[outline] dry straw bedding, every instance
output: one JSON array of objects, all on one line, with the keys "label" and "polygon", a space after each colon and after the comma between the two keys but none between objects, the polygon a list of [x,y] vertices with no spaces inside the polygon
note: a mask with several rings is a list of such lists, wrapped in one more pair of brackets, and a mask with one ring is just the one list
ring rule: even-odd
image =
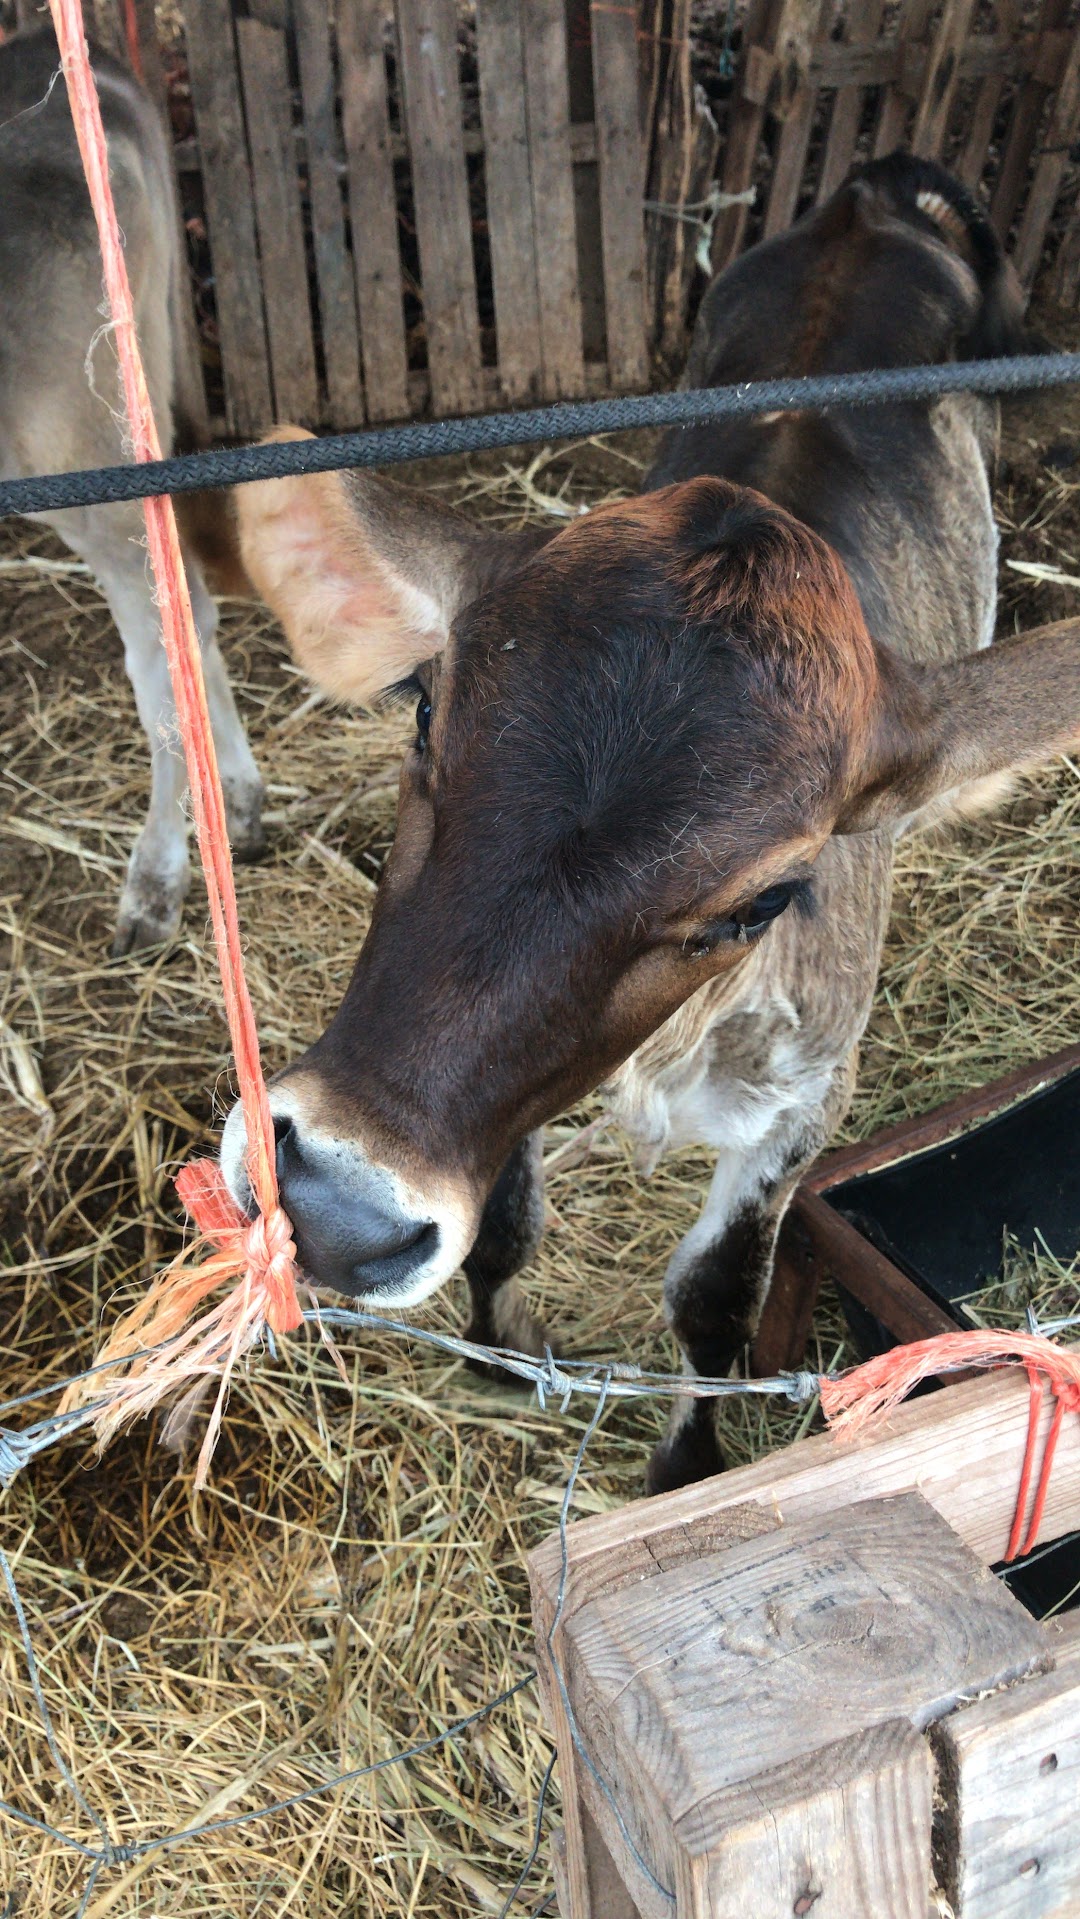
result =
[{"label": "dry straw bedding", "polygon": [[[303,1336],[255,1362],[235,1391],[209,1494],[195,1498],[187,1471],[141,1428],[95,1465],[81,1445],[56,1449],[17,1480],[0,1509],[0,1537],[17,1570],[63,1755],[117,1841],[135,1840],[271,1802],[434,1732],[523,1675],[532,1661],[523,1553],[552,1526],[588,1407],[561,1414],[480,1382],[425,1347],[366,1337],[342,1341],[350,1387]],[[0,910],[4,936],[0,1335],[8,1395],[86,1364],[99,1314],[145,1278],[178,1238],[169,1170],[209,1141],[231,1090],[213,954],[195,889],[179,947],[115,965],[105,961],[110,915],[146,793],[146,757],[105,606],[83,575],[15,564],[28,555],[68,558],[47,535],[0,528],[0,661],[6,818],[0,836]],[[1065,764],[1029,783],[998,819],[901,850],[892,931],[848,1131],[857,1135],[1076,1038],[1080,768]],[[529,1689],[459,1743],[292,1811],[99,1876],[88,1913],[343,1918],[497,1913],[528,1849],[548,1745]],[[231,672],[269,788],[270,862],[238,874],[252,993],[271,1069],[311,1040],[335,1005],[367,922],[375,880],[392,832],[396,767],[409,715],[341,715],[307,693],[263,614],[234,604],[224,618]],[[710,1171],[703,1155],[679,1154],[642,1185],[617,1136],[601,1133],[582,1164],[571,1150],[551,1172],[548,1234],[527,1289],[573,1353],[673,1364],[658,1305],[665,1258],[696,1215]],[[633,488],[641,447],[634,443],[508,468],[504,459],[427,475],[479,514],[506,521]],[[91,1843],[98,1839],[55,1775],[7,1608],[0,1612],[0,1795]],[[1041,463],[1047,435],[1032,411],[999,494],[1006,555],[1080,571],[1080,487]],[[0,1819],[0,1912],[53,1919],[77,1909],[87,1867],[61,1848]],[[663,1411],[650,1403],[615,1404],[591,1448],[574,1510],[596,1511],[634,1495]],[[738,1400],[721,1414],[734,1461],[792,1438],[815,1417]],[[1077,611],[1077,592],[1004,573],[1004,627]],[[839,1320],[823,1308],[814,1359],[841,1358]],[[429,1323],[458,1328],[463,1296],[453,1289],[426,1309]],[[551,1889],[542,1856],[516,1912],[538,1909]],[[1015,1272],[993,1310],[1016,1312],[1031,1281]],[[1068,1273],[1040,1276],[1057,1310],[1076,1293]],[[572,1141],[581,1113],[550,1129],[553,1154]]]}]

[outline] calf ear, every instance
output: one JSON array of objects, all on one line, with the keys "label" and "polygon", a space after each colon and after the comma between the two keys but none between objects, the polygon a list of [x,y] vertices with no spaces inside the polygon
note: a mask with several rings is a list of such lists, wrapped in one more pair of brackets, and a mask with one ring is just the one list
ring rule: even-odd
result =
[{"label": "calf ear", "polygon": [[1080,620],[1073,619],[1036,630],[941,666],[912,667],[884,648],[879,650],[879,691],[870,727],[869,746],[835,830],[847,834],[889,825],[899,828],[956,813],[974,812],[1004,797],[1012,777],[1080,744]]},{"label": "calf ear", "polygon": [[[357,471],[304,475],[244,485],[235,494],[242,558],[252,583],[281,622],[296,661],[319,687],[342,699],[361,704],[409,674],[444,647],[455,612],[515,568],[548,537],[545,533],[498,534],[483,530],[421,492]],[[300,427],[282,426],[267,438],[274,442],[314,438]]]}]

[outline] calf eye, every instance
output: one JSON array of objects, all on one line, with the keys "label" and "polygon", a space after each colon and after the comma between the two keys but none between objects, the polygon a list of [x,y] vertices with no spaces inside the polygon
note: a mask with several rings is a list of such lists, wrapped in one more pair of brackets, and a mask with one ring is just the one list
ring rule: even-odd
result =
[{"label": "calf eye", "polygon": [[422,695],[418,703],[416,711],[417,741],[418,746],[422,751],[427,741],[430,728],[432,710],[430,701],[426,695]]},{"label": "calf eye", "polygon": [[734,916],[736,923],[748,933],[757,931],[779,916],[791,902],[795,889],[791,883],[782,883],[766,890],[746,905],[737,909]]},{"label": "calf eye", "polygon": [[729,916],[701,929],[685,942],[684,951],[692,958],[706,957],[724,943],[735,941],[745,942],[757,936],[789,906],[798,889],[796,881],[773,886],[738,908]]}]

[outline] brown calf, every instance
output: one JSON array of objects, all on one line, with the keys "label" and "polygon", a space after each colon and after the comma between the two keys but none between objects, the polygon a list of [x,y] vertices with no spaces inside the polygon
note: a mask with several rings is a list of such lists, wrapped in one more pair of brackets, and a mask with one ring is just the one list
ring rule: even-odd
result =
[{"label": "brown calf", "polygon": [[[509,1283],[540,1233],[538,1128],[598,1083],[632,1135],[646,1172],[669,1145],[706,1142],[719,1156],[704,1214],[670,1261],[665,1303],[689,1366],[723,1375],[753,1332],[768,1285],[778,1224],[795,1182],[844,1113],[887,918],[894,835],[917,817],[983,800],[1010,773],[1069,745],[1080,734],[1080,649],[1072,626],[984,651],[993,631],[996,545],[985,465],[995,421],[986,403],[953,397],[938,403],[715,426],[669,436],[642,498],[596,511],[550,538],[481,535],[436,506],[370,477],[338,475],[245,489],[239,502],[248,571],[283,617],[298,659],[332,691],[357,698],[415,671],[418,733],[402,768],[397,837],[355,973],[329,1029],[273,1086],[283,1198],[315,1279],[387,1308],[419,1302],[464,1263],[474,1298],[473,1334],[537,1349],[540,1337]],[[875,162],[786,236],[745,256],[709,290],[692,354],[697,381],[941,359],[1017,338],[1008,281],[993,237],[963,190],[926,162]],[[682,1406],[652,1465],[651,1484],[669,1487],[721,1464],[706,1405]],[[222,1159],[237,1196],[247,1198],[242,1120],[230,1116]]]}]

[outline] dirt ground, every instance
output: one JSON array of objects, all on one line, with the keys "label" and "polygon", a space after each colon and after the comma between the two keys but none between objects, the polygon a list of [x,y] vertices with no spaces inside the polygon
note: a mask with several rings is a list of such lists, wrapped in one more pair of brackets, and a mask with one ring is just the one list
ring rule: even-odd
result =
[{"label": "dirt ground", "polygon": [[[189,1465],[160,1450],[152,1425],[121,1439],[99,1465],[81,1444],[55,1449],[17,1479],[0,1508],[0,1538],[16,1569],[61,1750],[116,1840],[139,1839],[228,1811],[253,1810],[442,1727],[528,1672],[531,1650],[523,1551],[552,1526],[583,1421],[484,1385],[428,1350],[385,1338],[343,1341],[349,1389],[304,1339],[254,1362],[235,1392],[209,1493],[194,1495]],[[106,957],[118,888],[146,795],[147,757],[105,605],[84,575],[23,562],[71,559],[51,536],[0,525],[0,731],[3,737],[0,920],[5,946],[0,1113],[0,1345],[11,1395],[59,1378],[91,1360],[99,1321],[179,1243],[170,1171],[211,1142],[230,1093],[227,1047],[198,877],[176,947],[112,964]],[[848,1132],[861,1133],[1075,1040],[1080,956],[1080,769],[1065,762],[1024,787],[999,817],[901,851],[893,926]],[[528,1849],[548,1744],[528,1689],[458,1745],[245,1828],[102,1875],[88,1914],[436,1916],[498,1911]],[[393,827],[395,771],[410,715],[344,715],[311,698],[262,613],[233,603],[224,616],[229,667],[269,791],[270,860],[237,875],[253,997],[271,1070],[321,1030],[351,968]],[[547,1241],[527,1289],[573,1353],[672,1365],[658,1290],[669,1250],[695,1217],[710,1171],[702,1154],[677,1154],[644,1186],[616,1136],[601,1135],[586,1163],[553,1168]],[[995,492],[1002,533],[1001,631],[1080,613],[1080,391],[1009,404]],[[495,520],[633,488],[645,445],[635,440],[539,460],[456,462],[413,476]],[[57,1780],[9,1614],[2,1614],[0,1796],[91,1844],[95,1831]],[[0,1912],[35,1919],[74,1912],[86,1883],[86,1861],[0,1817]],[[663,1413],[645,1403],[614,1408],[592,1447],[575,1506],[586,1513],[633,1497]],[[730,1457],[743,1460],[796,1435],[808,1417],[739,1402],[723,1414]],[[828,1306],[816,1325],[814,1359],[842,1358],[842,1329]],[[458,1329],[464,1297],[452,1288],[426,1310],[429,1323]],[[541,1911],[551,1890],[542,1857],[515,1912]],[[1061,344],[1080,345],[1077,320],[1047,312],[1041,323]],[[551,1129],[551,1151],[569,1144],[581,1113]]]}]

